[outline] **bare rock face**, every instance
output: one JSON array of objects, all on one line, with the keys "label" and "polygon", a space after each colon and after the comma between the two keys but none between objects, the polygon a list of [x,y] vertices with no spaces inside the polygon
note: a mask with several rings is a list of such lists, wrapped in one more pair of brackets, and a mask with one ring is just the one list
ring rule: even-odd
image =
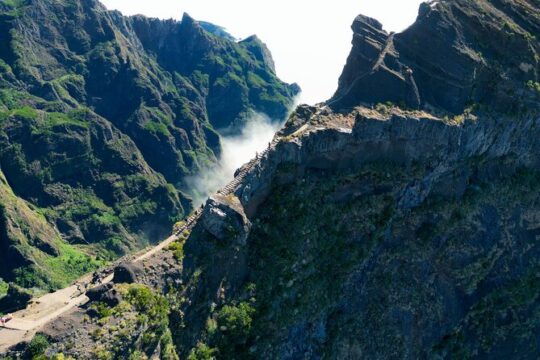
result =
[{"label": "bare rock face", "polygon": [[209,199],[206,205],[202,218],[202,224],[205,230],[215,237],[220,240],[230,239],[234,242],[240,244],[244,244],[249,232],[250,224],[239,201],[234,197],[228,197],[217,195]]},{"label": "bare rock face", "polygon": [[420,96],[413,76],[413,71],[406,65],[399,60],[399,55],[394,45],[394,34],[389,34],[384,31],[381,25],[377,20],[360,15],[356,19],[352,27],[354,32],[353,49],[347,63],[347,68],[351,71],[345,71],[340,79],[340,86],[332,102],[341,107],[350,107],[356,105],[359,99],[369,103],[389,101],[396,103],[402,103],[413,108],[418,108],[420,104]]},{"label": "bare rock face", "polygon": [[[256,329],[249,335],[249,346],[236,347],[247,354],[255,347],[270,358],[290,359],[303,358],[359,358],[366,354],[378,358],[456,358],[456,349],[466,348],[467,355],[480,351],[488,358],[518,354],[520,358],[534,358],[538,351],[522,345],[534,337],[540,321],[536,315],[538,287],[528,282],[538,278],[537,260],[540,250],[535,239],[539,230],[537,193],[540,168],[539,117],[535,112],[514,119],[500,114],[469,115],[460,122],[441,119],[424,112],[392,109],[385,113],[362,107],[345,114],[322,108],[304,106],[299,108],[278,136],[282,139],[249,170],[234,192],[242,207],[232,209],[226,199],[210,199],[198,226],[186,242],[186,283],[196,278],[199,285],[189,289],[183,312],[190,331],[178,331],[176,346],[185,354],[204,338],[224,352],[228,346],[227,333],[207,334],[207,319],[216,317],[224,306],[235,306],[251,296],[247,289],[255,289],[256,313],[253,319]],[[491,324],[492,299],[500,299],[497,322],[505,339],[479,350],[478,344],[495,333],[489,328],[477,328],[477,324]],[[242,247],[224,229],[243,218],[244,212],[252,223]],[[387,340],[373,343],[373,334]],[[530,327],[521,325],[521,319],[529,319]],[[517,309],[517,318],[506,315]],[[418,339],[401,343],[398,339]]]},{"label": "bare rock face", "polygon": [[141,266],[137,264],[133,263],[125,263],[118,266],[114,269],[114,275],[113,282],[118,284],[123,283],[131,284],[136,282],[143,272],[143,270]]},{"label": "bare rock face", "polygon": [[534,1],[492,1],[442,0],[422,4],[417,21],[409,28],[400,34],[387,34],[378,21],[362,16],[357,17],[352,26],[354,33],[353,48],[339,82],[339,88],[328,104],[337,109],[350,108],[360,103],[375,104],[379,102],[389,102],[414,108],[429,105],[459,114],[467,107],[477,103],[509,112],[516,112],[538,99],[538,91],[525,84],[537,82],[540,71],[538,42],[535,37],[540,27],[540,11]]}]

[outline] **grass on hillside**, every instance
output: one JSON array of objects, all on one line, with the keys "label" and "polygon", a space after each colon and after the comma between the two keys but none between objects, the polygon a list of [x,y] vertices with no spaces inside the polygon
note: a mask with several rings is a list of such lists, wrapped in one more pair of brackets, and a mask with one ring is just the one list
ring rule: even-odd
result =
[{"label": "grass on hillside", "polygon": [[98,260],[88,255],[81,249],[59,240],[56,242],[60,252],[59,257],[46,256],[42,263],[47,267],[50,278],[50,283],[58,288],[62,288],[70,285],[74,280],[103,266],[106,265],[106,262]]},{"label": "grass on hillside", "polygon": [[0,280],[0,298],[1,298],[6,295],[9,288],[9,286],[6,282],[1,279]]}]

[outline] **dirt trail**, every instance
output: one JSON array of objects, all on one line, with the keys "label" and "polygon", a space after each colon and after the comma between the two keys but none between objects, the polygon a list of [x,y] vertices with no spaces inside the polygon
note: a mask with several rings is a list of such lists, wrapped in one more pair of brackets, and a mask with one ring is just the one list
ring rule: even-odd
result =
[{"label": "dirt trail", "polygon": [[78,290],[76,286],[69,287],[46,295],[33,301],[26,309],[19,311],[13,314],[13,320],[9,321],[3,328],[0,328],[0,353],[4,352],[10,347],[22,341],[30,340],[41,327],[56,318],[70,310],[87,302],[88,298]]},{"label": "dirt trail", "polygon": [[[92,275],[87,275],[80,279],[73,285],[68,287],[32,300],[26,309],[13,313],[13,319],[0,328],[0,354],[4,353],[11,347],[21,342],[30,340],[34,335],[38,331],[45,325],[76,307],[83,305],[89,301],[88,297],[85,294],[87,290],[93,287],[111,282],[114,274],[110,274],[99,283],[84,289],[82,284],[90,284],[92,281]],[[176,234],[171,236],[161,243],[132,261],[139,262],[149,258],[164,249],[179,237]]]},{"label": "dirt trail", "polygon": [[[71,286],[32,300],[30,304],[26,309],[13,313],[13,319],[0,329],[0,354],[4,353],[11,347],[23,341],[29,341],[43,326],[74,308],[89,302],[86,291],[93,287],[113,281],[112,267],[105,270],[106,276],[97,283],[93,283],[92,274],[84,276]],[[166,248],[173,242],[186,230],[190,230],[202,214],[202,210],[198,209],[185,220],[185,224],[174,234],[156,246],[138,256],[133,257],[132,262],[141,262],[150,258]],[[269,147],[261,155],[247,164],[231,183],[219,192],[228,194],[232,193],[251,168],[257,164],[261,157],[265,155],[278,141],[274,140]],[[93,284],[88,286],[83,284]]]}]

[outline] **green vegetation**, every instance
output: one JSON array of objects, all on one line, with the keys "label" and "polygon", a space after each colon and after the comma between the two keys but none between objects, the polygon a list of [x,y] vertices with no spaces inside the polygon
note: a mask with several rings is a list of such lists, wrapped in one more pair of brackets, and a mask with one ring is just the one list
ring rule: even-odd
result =
[{"label": "green vegetation", "polygon": [[93,354],[97,360],[113,360],[113,353],[102,348],[103,347],[98,347],[93,353]]},{"label": "green vegetation", "polygon": [[0,110],[0,127],[4,121],[10,116],[10,112],[8,111],[4,111]]},{"label": "green vegetation", "polygon": [[[183,232],[178,235],[178,239],[171,244],[168,249],[173,252],[174,256],[179,262],[183,260],[184,256],[184,245],[190,234],[189,230],[183,230]],[[173,228],[173,233],[178,233],[180,229],[181,229],[186,225],[185,221],[177,222]]]},{"label": "green vegetation", "polygon": [[71,245],[59,240],[56,243],[58,247],[60,254],[59,256],[48,256],[43,262],[47,269],[50,275],[49,280],[51,284],[52,288],[62,288],[67,286],[75,280],[83,275],[91,272],[105,265],[105,262],[97,260]]},{"label": "green vegetation", "polygon": [[89,127],[88,123],[80,120],[72,116],[78,113],[70,113],[68,114],[52,112],[53,113],[46,113],[45,120],[45,126],[51,129],[60,126],[64,126],[68,125],[85,128]]},{"label": "green vegetation", "polygon": [[527,87],[537,92],[540,92],[540,82],[534,82],[533,80],[529,80],[527,83]]},{"label": "green vegetation", "polygon": [[249,72],[248,75],[248,84],[250,87],[259,88],[263,88],[266,83],[260,76],[252,72]]},{"label": "green vegetation", "polygon": [[175,241],[169,246],[169,250],[172,251],[175,257],[178,261],[182,261],[184,257],[184,241]]},{"label": "green vegetation", "polygon": [[35,100],[30,94],[11,88],[2,88],[0,91],[0,105],[1,105],[11,110],[23,107],[24,101],[30,99]]},{"label": "green vegetation", "polygon": [[1,298],[7,294],[9,287],[8,283],[4,282],[0,277],[0,298]]},{"label": "green vegetation", "polygon": [[26,350],[26,352],[32,360],[33,359],[39,359],[40,356],[43,356],[45,351],[48,347],[49,346],[49,342],[47,338],[43,335],[39,334],[37,334],[32,340],[29,344]]},{"label": "green vegetation", "polygon": [[28,2],[28,0],[3,0],[3,3],[8,6],[14,8],[18,8],[27,4]]},{"label": "green vegetation", "polygon": [[54,80],[50,82],[58,95],[59,94],[62,100],[74,106],[78,106],[78,102],[73,96],[79,97],[84,93],[85,81],[83,76],[75,74],[68,74]]},{"label": "green vegetation", "polygon": [[209,347],[209,346],[203,343],[198,343],[196,348],[192,349],[188,357],[188,360],[213,360],[217,359],[216,356],[217,350]]},{"label": "green vegetation", "polygon": [[167,303],[165,299],[159,296],[156,296],[148,287],[141,285],[132,285],[127,289],[126,299],[130,304],[134,306],[137,311],[147,315],[151,317],[157,317],[155,316],[166,314],[167,310]]},{"label": "green vegetation", "polygon": [[25,120],[33,120],[37,119],[38,115],[37,111],[27,106],[24,107],[19,109],[14,110],[12,114],[14,116],[21,118]]},{"label": "green vegetation", "polygon": [[[106,338],[110,340],[108,346],[97,346],[94,350],[94,355],[111,359],[126,354],[128,359],[143,359],[152,354],[159,343],[162,349],[162,358],[168,360],[178,360],[169,329],[169,305],[165,297],[155,293],[145,285],[134,284],[132,285],[118,285],[116,289],[123,299],[118,305],[112,308],[103,303],[92,304],[98,315],[96,321],[98,326],[91,335],[95,342],[99,342]],[[134,329],[144,329],[143,333],[139,333]]]},{"label": "green vegetation", "polygon": [[[99,319],[106,319],[110,317],[113,313],[113,310],[105,304],[103,303],[95,303],[90,307],[95,310],[98,315]],[[98,329],[96,330],[100,330],[102,329]]]},{"label": "green vegetation", "polygon": [[[370,167],[359,173],[334,175],[330,177],[320,177],[316,174],[305,175],[305,180],[286,186],[275,189],[267,204],[255,222],[250,240],[253,244],[249,258],[254,259],[252,264],[257,292],[257,302],[260,318],[257,323],[271,322],[282,325],[290,324],[300,317],[314,315],[340,297],[341,285],[350,270],[369,254],[373,246],[379,243],[383,235],[384,228],[391,220],[393,216],[392,204],[394,199],[386,193],[341,203],[327,199],[337,192],[361,179],[367,183],[377,183],[384,187],[389,181],[384,174],[390,171],[394,174],[391,179],[395,185],[404,180],[404,173],[396,172],[390,164]],[[354,232],[364,233],[366,238],[361,242],[351,241]],[[280,298],[280,306],[278,311],[273,311],[270,303],[276,296]]]},{"label": "green vegetation", "polygon": [[88,255],[82,249],[79,249],[61,240],[57,240],[53,243],[59,248],[59,255],[57,256],[46,254],[40,251],[30,249],[33,253],[37,265],[22,266],[14,270],[15,283],[26,288],[36,288],[36,290],[44,290],[48,291],[65,287],[72,283],[76,279],[105,265],[106,261],[97,260],[93,257]]},{"label": "green vegetation", "polygon": [[245,83],[244,80],[233,72],[228,72],[222,77],[217,79],[214,85],[224,88],[234,87],[237,86],[241,87],[245,87]]},{"label": "green vegetation", "polygon": [[251,333],[253,318],[252,318],[255,313],[255,310],[251,304],[246,302],[242,302],[238,306],[230,305],[225,306],[217,313],[217,328],[220,333],[218,342],[220,351],[225,357],[236,354],[236,347],[245,345]]},{"label": "green vegetation", "polygon": [[153,133],[154,134],[158,134],[162,136],[166,137],[171,135],[166,125],[160,122],[154,121],[150,121],[145,124],[145,129]]},{"label": "green vegetation", "polygon": [[530,42],[532,42],[536,41],[536,36],[532,34],[529,32],[525,32],[524,35],[525,39]]},{"label": "green vegetation", "polygon": [[114,359],[118,358],[133,359],[149,359],[157,347],[161,348],[161,359],[168,360],[178,360],[175,347],[172,341],[172,337],[169,327],[169,303],[163,296],[144,285],[136,284],[129,285],[128,284],[117,285],[111,290],[120,301],[116,306],[112,307],[100,302],[90,304],[95,314],[94,318],[87,317],[84,322],[88,324],[89,334],[96,345],[91,351],[93,358]]},{"label": "green vegetation", "polygon": [[11,8],[12,9],[8,11],[7,10],[6,15],[13,17],[19,17],[23,16],[23,10],[26,5],[28,5],[28,0],[3,0],[3,1],[7,6]]},{"label": "green vegetation", "polygon": [[165,297],[154,293],[147,287],[143,285],[133,285],[128,288],[127,294],[124,295],[127,302],[130,303],[139,314],[139,323],[146,323],[148,329],[143,338],[143,344],[148,347],[155,346],[163,336],[170,337],[170,332],[168,327],[169,321],[168,317],[169,311],[169,305]]}]

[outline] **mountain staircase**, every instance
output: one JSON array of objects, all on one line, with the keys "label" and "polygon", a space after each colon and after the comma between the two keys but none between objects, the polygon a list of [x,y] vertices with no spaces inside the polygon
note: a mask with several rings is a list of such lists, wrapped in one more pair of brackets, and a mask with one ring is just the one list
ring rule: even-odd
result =
[{"label": "mountain staircase", "polygon": [[279,141],[278,139],[274,139],[265,150],[261,154],[257,154],[255,158],[241,168],[239,172],[237,172],[234,179],[227,185],[223,188],[217,191],[218,194],[225,196],[232,194],[237,188],[240,184],[245,178],[249,171],[251,171],[260,161]]},{"label": "mountain staircase", "polygon": [[[279,141],[278,139],[274,139],[265,150],[241,168],[232,181],[223,188],[217,191],[218,194],[225,196],[232,194],[245,178],[249,171],[251,171],[260,161]],[[185,219],[185,223],[173,233],[174,239],[170,238],[156,247],[157,248],[164,248],[168,244],[179,237],[183,233],[187,231],[191,231],[202,215],[203,211],[203,205]],[[94,273],[94,278],[92,283],[100,282],[107,277],[112,275],[115,267],[125,262],[133,261],[139,258],[135,255],[130,255],[119,259],[100,271]]]}]

